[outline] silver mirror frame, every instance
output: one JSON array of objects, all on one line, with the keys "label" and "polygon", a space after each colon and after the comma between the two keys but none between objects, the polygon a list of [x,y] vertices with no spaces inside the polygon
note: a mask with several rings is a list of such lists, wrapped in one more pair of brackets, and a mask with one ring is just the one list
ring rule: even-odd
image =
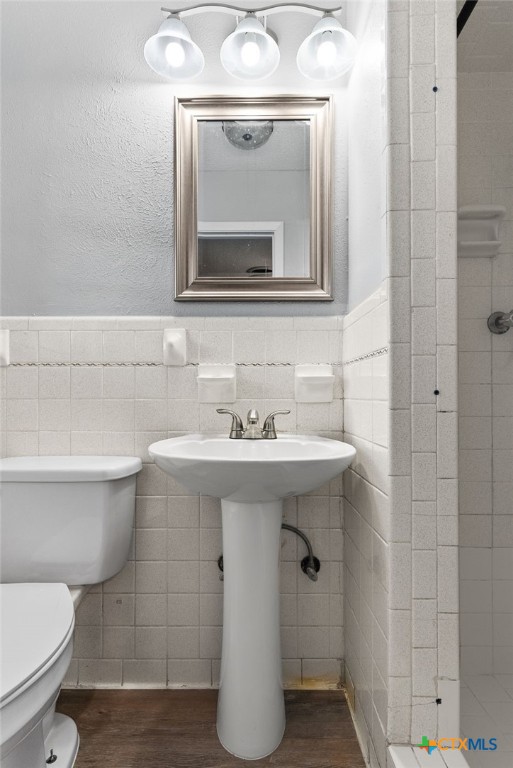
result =
[{"label": "silver mirror frame", "polygon": [[[192,98],[176,98],[175,107],[175,299],[181,301],[332,301],[332,173],[332,147],[331,143],[333,112],[332,97],[274,96],[259,97],[208,96]],[[198,122],[206,120],[225,121],[244,120],[308,120],[310,124],[310,183],[311,187],[310,236],[310,277],[249,278],[243,277],[198,277],[197,201],[198,197]]]}]

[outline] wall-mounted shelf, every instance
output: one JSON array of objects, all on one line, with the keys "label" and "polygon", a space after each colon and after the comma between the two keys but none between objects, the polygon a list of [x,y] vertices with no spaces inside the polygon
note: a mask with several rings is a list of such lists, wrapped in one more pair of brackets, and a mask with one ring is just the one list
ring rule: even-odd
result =
[{"label": "wall-mounted shelf", "polygon": [[328,364],[303,364],[295,366],[295,398],[296,402],[313,402],[317,403],[328,402],[332,402],[335,377],[332,371],[332,366]]},{"label": "wall-mounted shelf", "polygon": [[505,213],[505,207],[484,204],[482,205],[471,205],[461,207],[458,212],[458,256],[465,258],[491,258],[498,254],[501,243],[499,236],[500,223]]},{"label": "wall-mounted shelf", "polygon": [[197,378],[198,384],[198,396],[199,402],[206,403],[233,403],[236,399],[236,369],[235,365],[199,365]]}]

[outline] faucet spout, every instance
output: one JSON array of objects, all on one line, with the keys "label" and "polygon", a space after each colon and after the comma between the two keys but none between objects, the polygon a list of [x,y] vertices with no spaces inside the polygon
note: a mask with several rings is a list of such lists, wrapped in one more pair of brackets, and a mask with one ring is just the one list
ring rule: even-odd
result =
[{"label": "faucet spout", "polygon": [[262,439],[262,429],[259,423],[259,415],[257,409],[252,409],[248,412],[247,419],[247,424],[242,436],[244,440],[245,439]]}]

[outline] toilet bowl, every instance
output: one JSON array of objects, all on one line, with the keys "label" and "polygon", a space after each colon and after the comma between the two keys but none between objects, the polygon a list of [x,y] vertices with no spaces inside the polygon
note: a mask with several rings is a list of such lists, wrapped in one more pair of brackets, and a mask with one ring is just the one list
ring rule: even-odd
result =
[{"label": "toilet bowl", "polygon": [[74,721],[62,715],[54,715],[55,704],[63,678],[71,660],[73,644],[74,614],[73,602],[66,584],[0,584],[0,763],[3,768],[33,768],[44,765],[53,754],[58,760],[59,768],[72,768],[78,748],[78,734]]},{"label": "toilet bowl", "polygon": [[136,475],[143,466],[137,457],[70,456],[64,457],[27,457],[0,459],[0,479],[2,487],[0,514],[0,768],[42,768],[55,762],[57,768],[72,768],[79,745],[77,728],[71,719],[55,712],[55,704],[72,656],[74,620],[74,609],[89,586],[109,579],[121,570],[128,558],[134,521]]}]

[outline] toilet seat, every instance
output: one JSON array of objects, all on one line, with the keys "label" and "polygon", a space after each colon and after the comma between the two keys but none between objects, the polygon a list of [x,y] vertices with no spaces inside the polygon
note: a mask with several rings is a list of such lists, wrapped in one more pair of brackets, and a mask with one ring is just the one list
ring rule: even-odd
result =
[{"label": "toilet seat", "polygon": [[0,710],[33,679],[59,657],[69,641],[74,627],[74,611],[72,599],[67,586],[63,584],[31,583],[27,584],[0,584]]}]

